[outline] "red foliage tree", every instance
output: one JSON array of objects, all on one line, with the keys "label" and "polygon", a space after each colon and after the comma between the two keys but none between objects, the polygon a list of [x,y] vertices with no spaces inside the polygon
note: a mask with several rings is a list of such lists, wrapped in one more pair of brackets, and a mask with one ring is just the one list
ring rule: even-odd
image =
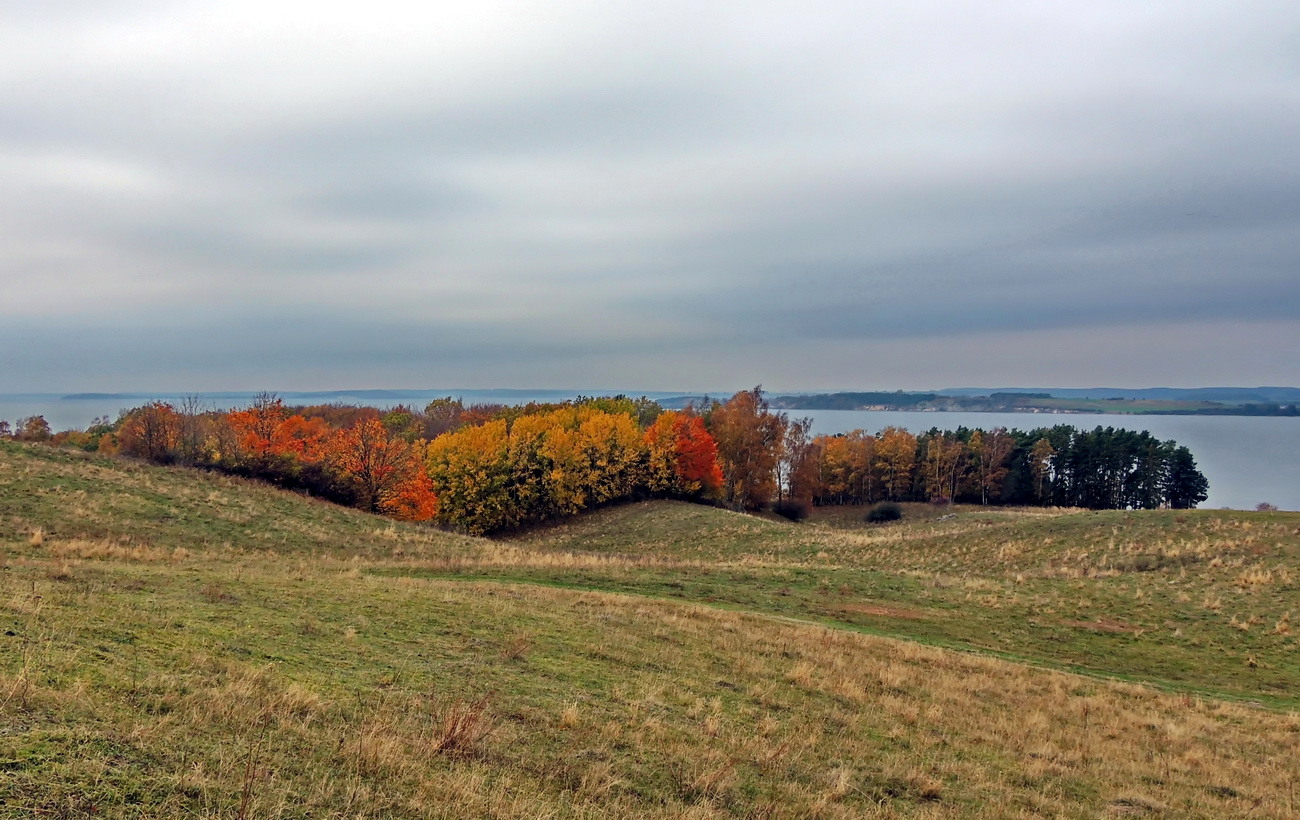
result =
[{"label": "red foliage tree", "polygon": [[648,487],[653,492],[684,497],[712,497],[718,495],[724,482],[723,474],[718,462],[717,444],[705,427],[702,419],[692,413],[668,411],[661,414],[646,430],[644,437],[649,459]]},{"label": "red foliage tree", "polygon": [[722,488],[724,478],[718,459],[717,443],[705,427],[702,419],[698,416],[682,414],[674,421],[674,432],[677,454],[675,468],[679,481],[690,491],[713,496]]}]

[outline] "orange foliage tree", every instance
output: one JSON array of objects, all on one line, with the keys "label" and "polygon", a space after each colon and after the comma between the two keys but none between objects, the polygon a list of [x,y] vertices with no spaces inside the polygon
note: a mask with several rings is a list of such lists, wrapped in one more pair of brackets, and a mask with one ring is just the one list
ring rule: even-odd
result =
[{"label": "orange foliage tree", "polygon": [[251,406],[246,409],[229,412],[226,416],[227,421],[235,434],[240,453],[255,456],[262,456],[271,453],[276,431],[289,414],[281,399],[267,394],[260,394]]},{"label": "orange foliage tree", "polygon": [[725,479],[725,500],[737,509],[757,509],[767,505],[777,490],[777,465],[782,455],[787,422],[783,414],[771,412],[759,386],[752,390],[738,392],[727,402],[713,407],[708,416],[707,425],[717,444],[719,459]]},{"label": "orange foliage tree", "polygon": [[307,418],[296,414],[286,418],[277,425],[272,433],[267,450],[272,455],[290,456],[307,463],[321,462],[327,455],[326,444],[330,435],[330,429],[324,421],[318,418]]},{"label": "orange foliage tree", "polygon": [[17,423],[17,428],[12,434],[13,438],[20,441],[37,442],[46,442],[50,440],[53,434],[49,424],[43,415],[35,415],[30,417],[19,419]]},{"label": "orange foliage tree", "polygon": [[121,453],[165,464],[174,460],[179,449],[181,430],[181,418],[171,404],[159,401],[132,410],[122,423],[118,432],[118,445]]},{"label": "orange foliage tree", "polygon": [[437,500],[432,483],[424,468],[423,442],[409,442],[388,430],[377,418],[365,418],[351,427],[336,431],[327,444],[326,458],[356,490],[360,505],[365,509],[407,520],[428,520],[436,514]]},{"label": "orange foliage tree", "polygon": [[819,436],[814,439],[814,457],[817,461],[818,481],[814,499],[817,504],[846,504],[869,503],[876,501],[880,482],[875,465],[875,450],[879,440],[860,429],[849,433],[833,436]]}]

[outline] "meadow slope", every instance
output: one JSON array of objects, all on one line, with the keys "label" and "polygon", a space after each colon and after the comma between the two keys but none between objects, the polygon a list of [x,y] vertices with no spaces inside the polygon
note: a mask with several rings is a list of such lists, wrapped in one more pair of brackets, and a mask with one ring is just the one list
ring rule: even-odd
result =
[{"label": "meadow slope", "polygon": [[903,524],[869,529],[856,511],[833,511],[804,526],[663,501],[617,508],[504,541],[486,541],[393,522],[225,477],[0,442],[0,817],[905,817],[1294,817],[1300,805],[1300,722],[1294,685],[1300,648],[1289,619],[1300,612],[1300,515],[1212,512],[1099,513],[910,508]]}]

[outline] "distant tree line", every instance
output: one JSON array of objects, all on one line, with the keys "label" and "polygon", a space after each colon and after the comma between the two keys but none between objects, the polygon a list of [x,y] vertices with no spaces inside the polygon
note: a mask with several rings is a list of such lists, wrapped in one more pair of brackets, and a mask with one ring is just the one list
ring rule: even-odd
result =
[{"label": "distant tree line", "polygon": [[4,437],[217,471],[260,480],[325,499],[406,520],[433,521],[471,533],[498,532],[629,499],[660,497],[717,502],[723,481],[714,440],[694,411],[666,411],[647,399],[583,398],[562,404],[470,405],[449,397],[429,403],[423,410],[402,406],[383,411],[374,408],[334,405],[291,407],[272,394],[261,394],[250,407],[228,411],[205,410],[195,398],[176,405],[159,401],[123,412],[114,423],[99,418],[87,429],[52,433],[42,417],[22,420],[17,433],[3,426]]},{"label": "distant tree line", "polygon": [[897,392],[846,392],[842,393],[774,396],[770,398],[771,407],[787,410],[864,410],[1075,413],[1150,413],[1183,415],[1300,416],[1300,407],[1294,402],[1251,401],[1244,403],[1225,403],[1202,400],[1148,398],[1140,400],[1114,398],[1056,397],[1046,392],[991,392],[988,396]]},{"label": "distant tree line", "polygon": [[1300,416],[1300,405],[1264,402],[1262,403],[1246,403],[1239,405],[1231,405],[1220,408],[1203,408],[1188,410],[1180,410],[1168,411],[1171,415],[1231,415],[1254,416],[1278,416],[1293,417]]},{"label": "distant tree line", "polygon": [[809,419],[793,419],[772,408],[760,387],[700,407],[668,412],[647,398],[583,398],[558,404],[470,405],[447,396],[419,409],[403,406],[387,409],[334,405],[289,407],[273,394],[263,394],[247,408],[226,411],[206,410],[195,397],[174,405],[159,401],[124,412],[117,420],[98,419],[86,429],[53,433],[42,416],[23,418],[15,429],[0,421],[0,437],[137,457],[161,464],[179,464],[244,476],[401,519],[431,521],[473,534],[498,532],[566,516],[609,503],[651,497],[678,498],[752,511],[770,508],[791,516],[814,505],[870,504],[880,501],[950,501],[985,504],[1052,505],[1100,509],[1193,507],[1206,498],[1207,484],[1188,449],[1145,433],[1102,427],[1085,432],[1066,425],[1031,430],[932,429],[918,436],[893,426],[873,435],[860,430],[837,436],[811,436]]},{"label": "distant tree line", "polygon": [[1026,431],[1004,429],[940,431],[935,428],[917,437],[900,428],[888,428],[873,436],[861,431],[814,439],[818,478],[811,500],[818,504],[871,503],[883,500],[906,501],[941,501],[1009,505],[1047,505],[1101,509],[1191,508],[1206,499],[1208,484],[1188,449],[1170,441],[1159,441],[1147,433],[1101,426],[1089,431],[1064,425]]},{"label": "distant tree line", "polygon": [[1208,484],[1187,448],[1138,432],[1108,427],[1085,431],[1065,424],[1028,431],[993,429],[930,430],[919,436],[893,426],[872,435],[860,430],[841,435],[809,437],[809,420],[792,421],[783,413],[772,410],[759,387],[707,408],[702,415],[717,440],[725,479],[725,502],[737,508],[756,509],[788,499],[811,505],[868,504],[880,501],[945,501],[982,504],[1047,505],[1108,509],[1192,508],[1206,499]]}]

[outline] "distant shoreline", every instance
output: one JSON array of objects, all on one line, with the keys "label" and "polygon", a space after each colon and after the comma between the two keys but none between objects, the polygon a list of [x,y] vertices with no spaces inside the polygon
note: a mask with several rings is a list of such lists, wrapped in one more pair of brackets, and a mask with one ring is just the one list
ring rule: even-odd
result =
[{"label": "distant shoreline", "polygon": [[[779,411],[826,410],[861,412],[951,412],[1010,413],[1030,415],[1069,415],[1086,414],[1140,416],[1146,415],[1290,417],[1300,416],[1300,388],[1263,387],[1255,388],[1143,388],[1126,390],[1115,388],[1007,388],[995,389],[961,388],[930,391],[853,391],[769,394],[770,407]],[[454,389],[370,389],[273,392],[288,404],[406,404],[418,408],[434,397],[452,396],[480,402],[515,404],[571,400],[583,395],[612,395],[645,396],[666,408],[679,409],[693,404],[698,409],[730,395],[727,391],[703,393],[628,390],[520,389],[498,388],[473,390]],[[119,392],[29,393],[0,395],[0,399],[32,406],[65,402],[67,406],[97,403],[118,403],[122,408],[161,400],[175,403],[190,395],[206,403],[233,406],[251,402],[257,392],[228,390],[186,394],[178,392]]]},{"label": "distant shoreline", "polygon": [[[1047,394],[995,393],[985,396],[957,396],[934,393],[900,393],[847,393],[776,395],[769,398],[770,407],[781,410],[833,410],[857,412],[962,412],[1015,413],[1031,415],[1075,415],[1079,414],[1146,415],[1300,416],[1300,406],[1295,401],[1286,403],[1262,401],[1234,403],[1201,400],[1128,398],[1065,398]],[[709,399],[704,396],[680,396],[659,400],[666,407],[703,406]]]}]

